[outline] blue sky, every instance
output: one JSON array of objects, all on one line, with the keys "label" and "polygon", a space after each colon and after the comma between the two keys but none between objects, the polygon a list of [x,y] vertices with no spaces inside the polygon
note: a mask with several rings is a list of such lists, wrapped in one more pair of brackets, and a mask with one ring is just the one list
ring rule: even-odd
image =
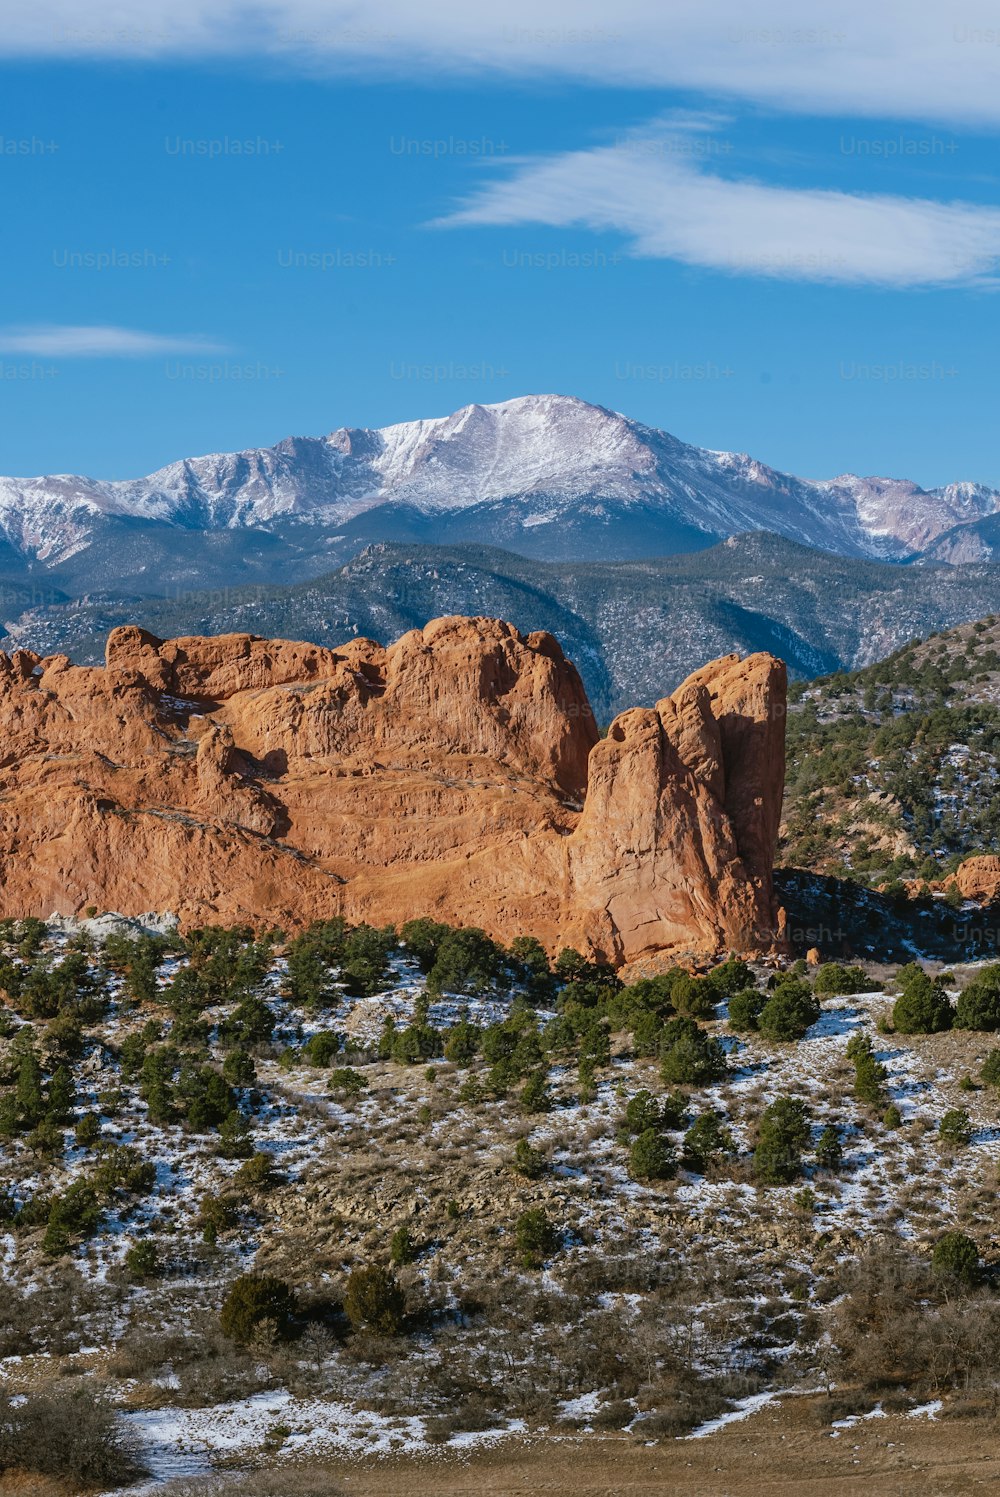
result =
[{"label": "blue sky", "polygon": [[1000,46],[990,39],[989,8],[896,7],[895,29],[874,24],[853,0],[794,38],[795,8],[769,0],[751,34],[739,8],[677,1],[664,31],[661,8],[626,0],[617,8],[512,3],[485,31],[448,0],[415,18],[399,2],[357,7],[293,0],[256,6],[252,23],[236,7],[152,0],[143,32],[119,21],[113,0],[95,0],[83,30],[76,11],[50,0],[42,15],[16,23],[0,57],[0,177],[5,228],[0,244],[0,472],[137,476],[183,455],[269,444],[285,435],[419,418],[534,391],[571,392],[708,446],[737,448],[807,477],[854,471],[910,476],[927,485],[966,477],[1000,485],[996,411]]}]

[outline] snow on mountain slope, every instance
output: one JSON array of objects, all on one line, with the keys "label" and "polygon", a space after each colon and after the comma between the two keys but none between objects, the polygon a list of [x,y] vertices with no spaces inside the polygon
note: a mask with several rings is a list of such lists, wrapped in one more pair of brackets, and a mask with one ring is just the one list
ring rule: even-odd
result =
[{"label": "snow on mountain slope", "polygon": [[[685,444],[667,433],[571,397],[539,394],[492,405],[470,405],[446,417],[414,421],[373,430],[340,428],[324,438],[291,437],[270,448],[179,460],[143,479],[110,482],[69,475],[29,479],[0,478],[0,527],[14,552],[51,568],[89,545],[101,525],[110,521],[153,522],[182,530],[266,529],[297,522],[334,530],[377,508],[390,532],[392,505],[442,525],[449,517],[482,509],[494,537],[515,548],[520,534],[534,551],[545,528],[571,523],[581,559],[614,551],[615,524],[658,516],[683,530],[687,547],[749,530],[771,530],[798,542],[847,555],[895,560],[925,549],[940,535],[1000,512],[1000,493],[969,482],[927,492],[905,480],[843,476],[829,481],[809,481],[775,471],[746,454],[711,451]],[[665,531],[650,525],[650,544],[662,550]]]}]

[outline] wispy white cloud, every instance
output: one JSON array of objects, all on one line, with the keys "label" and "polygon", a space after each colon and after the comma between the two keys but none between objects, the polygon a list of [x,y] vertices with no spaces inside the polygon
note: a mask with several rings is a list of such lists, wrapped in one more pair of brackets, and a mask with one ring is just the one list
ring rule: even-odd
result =
[{"label": "wispy white cloud", "polygon": [[38,324],[0,328],[0,353],[24,355],[45,358],[138,358],[169,354],[185,355],[224,353],[228,349],[223,345],[200,334],[175,336],[105,325],[76,325]]},{"label": "wispy white cloud", "polygon": [[796,0],[701,0],[504,0],[503,7],[450,0],[264,0],[145,0],[141,7],[115,0],[39,0],[35,4],[8,8],[0,41],[0,55],[153,57],[251,55],[279,57],[300,68],[378,68],[424,79],[429,71],[521,77],[553,75],[594,82],[692,89],[799,111],[1000,124],[1000,91],[997,87],[1000,21],[994,0],[910,0],[839,0],[833,5],[806,7]]},{"label": "wispy white cloud", "polygon": [[609,146],[515,163],[509,176],[483,184],[453,212],[436,222],[436,227],[542,225],[616,231],[628,237],[633,255],[669,259],[726,272],[839,284],[905,287],[992,284],[1000,263],[1000,209],[886,195],[861,195],[821,189],[790,189],[750,179],[734,180],[712,171],[711,157],[691,152],[691,137],[651,129]]}]

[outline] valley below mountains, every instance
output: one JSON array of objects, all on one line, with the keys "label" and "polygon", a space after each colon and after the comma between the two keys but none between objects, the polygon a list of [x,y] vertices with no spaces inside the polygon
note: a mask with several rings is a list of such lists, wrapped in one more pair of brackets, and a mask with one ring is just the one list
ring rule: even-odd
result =
[{"label": "valley below mountains", "polygon": [[836,556],[761,532],[735,536],[704,551],[644,560],[547,563],[480,546],[373,545],[334,571],[295,586],[248,585],[177,589],[160,598],[120,592],[74,598],[13,580],[0,584],[4,623],[0,648],[66,653],[82,664],[102,661],[107,633],[120,625],[139,624],[162,638],[229,631],[306,640],[332,649],[353,636],[390,640],[446,614],[505,618],[523,633],[551,632],[580,670],[591,703],[602,725],[627,706],[652,704],[714,655],[768,651],[785,660],[793,680],[870,665],[920,637],[1000,610],[1000,564],[902,566]]}]

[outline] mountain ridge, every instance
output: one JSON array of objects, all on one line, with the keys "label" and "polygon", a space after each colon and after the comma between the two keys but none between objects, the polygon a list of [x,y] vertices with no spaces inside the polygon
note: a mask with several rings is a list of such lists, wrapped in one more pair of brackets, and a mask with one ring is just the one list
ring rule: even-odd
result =
[{"label": "mountain ridge", "polygon": [[226,535],[230,580],[302,581],[349,557],[373,541],[467,542],[494,545],[543,560],[627,559],[704,549],[731,535],[759,529],[839,555],[900,562],[918,558],[941,538],[1000,516],[1000,491],[966,481],[926,490],[910,480],[847,474],[815,481],[776,470],[747,453],[702,448],[609,409],[565,395],[531,395],[489,405],[471,404],[449,415],[373,428],[338,428],[323,437],[290,436],[268,447],[182,458],[141,479],[103,480],[69,474],[27,478],[0,477],[0,567],[55,577],[71,588],[105,576],[163,585],[191,572],[190,535]]}]

